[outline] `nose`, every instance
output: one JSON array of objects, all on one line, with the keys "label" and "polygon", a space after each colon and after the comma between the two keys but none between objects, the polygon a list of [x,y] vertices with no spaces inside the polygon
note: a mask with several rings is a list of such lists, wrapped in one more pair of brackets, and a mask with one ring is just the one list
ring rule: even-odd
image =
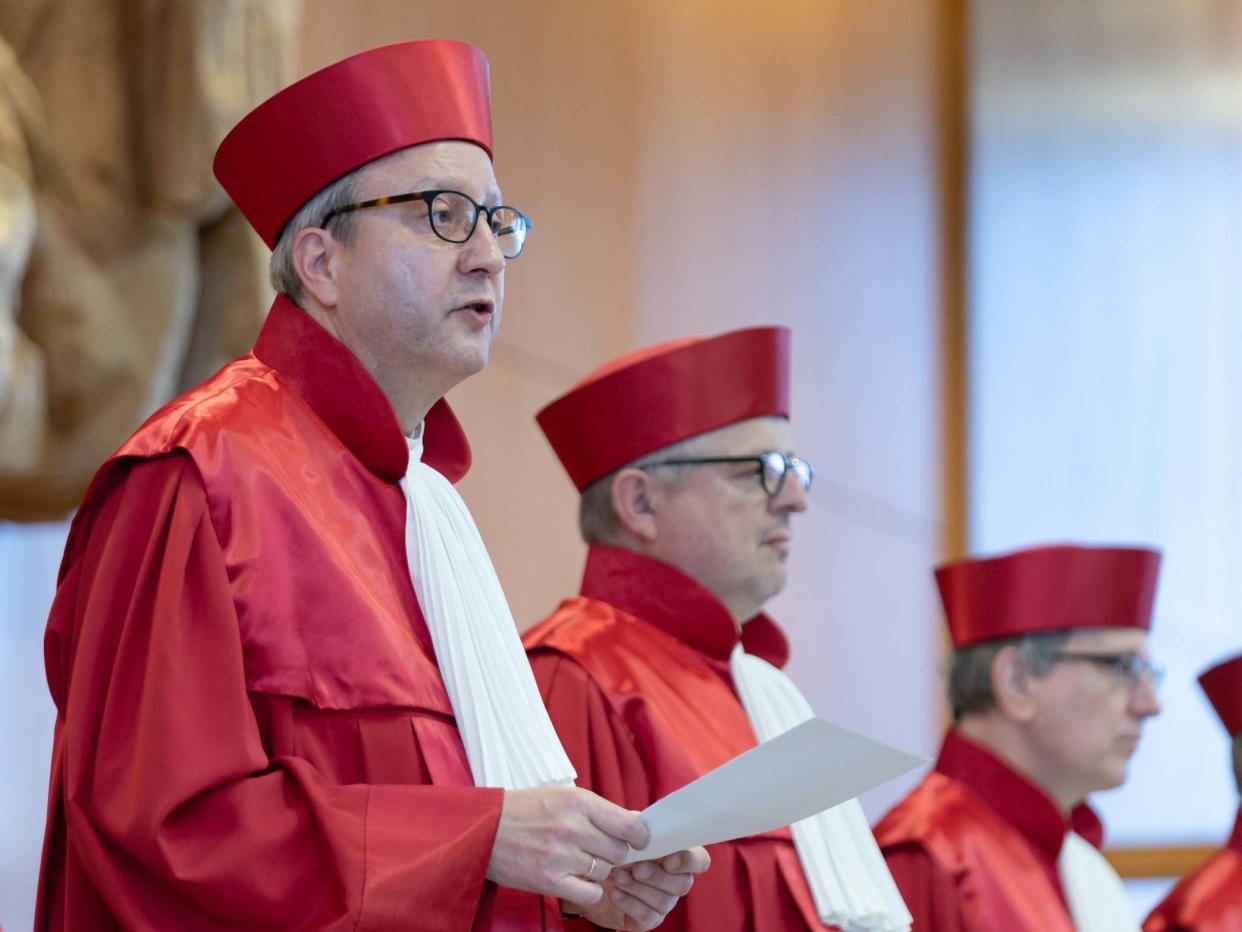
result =
[{"label": "nose", "polygon": [[459,254],[459,270],[465,274],[483,273],[489,278],[495,277],[504,270],[506,262],[497,240],[485,216],[479,216],[474,230],[468,240],[462,244]]},{"label": "nose", "polygon": [[1140,719],[1158,715],[1162,709],[1158,693],[1154,681],[1150,675],[1143,675],[1134,683],[1130,693],[1130,700],[1129,705],[1131,714]]},{"label": "nose", "polygon": [[799,513],[807,510],[809,506],[809,494],[791,472],[785,476],[785,480],[777,494],[769,498],[769,509],[775,512]]}]

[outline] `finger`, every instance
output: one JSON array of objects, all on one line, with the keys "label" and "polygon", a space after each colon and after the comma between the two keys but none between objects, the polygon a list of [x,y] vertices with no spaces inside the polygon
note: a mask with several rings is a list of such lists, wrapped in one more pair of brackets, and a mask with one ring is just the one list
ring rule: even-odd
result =
[{"label": "finger", "polygon": [[661,911],[653,908],[638,898],[619,888],[614,888],[611,892],[610,897],[614,905],[618,907],[627,918],[627,928],[639,930],[648,930],[654,928],[662,922],[667,911]]},{"label": "finger", "polygon": [[578,845],[588,858],[593,855],[600,861],[614,866],[624,863],[630,853],[630,848],[626,841],[617,838],[596,827],[592,824],[581,829],[578,833]]},{"label": "finger", "polygon": [[[614,867],[613,863],[597,855],[590,855],[590,860],[578,876],[582,878],[596,883],[600,883],[609,877]],[[589,855],[588,851],[584,853]]]},{"label": "finger", "polygon": [[[631,896],[639,900],[649,907],[662,915],[672,909],[681,894],[668,891],[653,883],[643,882],[633,878],[627,873],[620,873],[615,880],[615,885]],[[678,881],[678,886],[683,886],[686,893],[694,880],[687,875],[662,875]]]},{"label": "finger", "polygon": [[568,876],[553,885],[550,895],[574,905],[585,907],[597,903],[605,893],[602,885],[584,879],[580,877]]},{"label": "finger", "polygon": [[631,848],[638,850],[646,848],[650,842],[651,838],[650,830],[642,820],[639,812],[630,812],[634,820],[634,829],[625,839]]},{"label": "finger", "polygon": [[[646,847],[650,840],[650,832],[643,823],[638,812],[625,809],[599,797],[592,795],[587,808],[587,815],[592,824],[603,833],[632,847],[640,849]],[[614,860],[614,862],[624,860],[623,856]]]},{"label": "finger", "polygon": [[[633,882],[676,897],[684,896],[690,889],[693,884],[693,875],[681,872],[671,873],[666,871],[654,862],[637,862],[629,873]],[[619,883],[620,872],[614,871],[613,876]]]},{"label": "finger", "polygon": [[710,867],[711,859],[706,849],[700,846],[671,854],[660,860],[660,864],[663,869],[671,873],[699,874],[704,872]]},{"label": "finger", "polygon": [[585,874],[589,868],[590,857],[595,856],[597,863],[597,870],[590,873],[598,879],[603,879],[608,876],[607,871],[624,862],[629,853],[629,849],[626,843],[610,836],[593,827],[583,832],[584,836],[580,843],[581,854],[575,856],[572,866],[580,868],[580,873]]}]

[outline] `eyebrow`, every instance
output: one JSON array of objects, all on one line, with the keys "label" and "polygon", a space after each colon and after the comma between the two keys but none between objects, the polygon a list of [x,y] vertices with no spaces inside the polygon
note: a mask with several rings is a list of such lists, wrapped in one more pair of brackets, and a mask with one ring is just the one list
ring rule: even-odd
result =
[{"label": "eyebrow", "polygon": [[[412,191],[441,190],[449,190],[460,191],[462,186],[461,181],[451,181],[441,177],[424,177],[421,183],[408,189]],[[485,191],[481,202],[488,206],[499,206],[502,202],[501,193],[497,187],[491,187]]]}]

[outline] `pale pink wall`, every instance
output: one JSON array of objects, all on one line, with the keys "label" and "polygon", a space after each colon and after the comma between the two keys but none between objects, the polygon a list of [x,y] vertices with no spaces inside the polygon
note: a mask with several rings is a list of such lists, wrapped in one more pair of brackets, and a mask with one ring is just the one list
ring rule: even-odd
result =
[{"label": "pale pink wall", "polygon": [[[499,176],[507,199],[532,213],[537,225],[528,252],[510,268],[504,323],[488,370],[451,396],[471,435],[477,464],[462,488],[482,527],[521,626],[529,625],[577,587],[583,553],[574,525],[575,496],[531,420],[537,409],[604,359],[648,341],[757,323],[788,323],[795,331],[795,417],[800,448],[820,470],[813,511],[799,520],[790,587],[774,607],[796,641],[792,671],[823,715],[911,748],[931,752],[939,736],[938,620],[928,575],[942,537],[940,505],[937,167],[933,96],[936,79],[934,0],[872,2],[572,2],[568,0],[466,0],[437,4],[382,0],[306,0],[303,71],[376,43],[439,35],[477,42],[491,57]],[[873,813],[898,790],[895,786],[868,801]]]},{"label": "pale pink wall", "polygon": [[[651,15],[637,81],[642,106],[639,208],[670,221],[646,227],[634,273],[639,283],[638,337],[643,342],[758,323],[783,323],[794,328],[794,419],[797,448],[817,465],[812,511],[796,520],[789,589],[772,606],[791,634],[795,649],[791,671],[822,715],[911,749],[932,751],[942,723],[935,672],[941,635],[928,572],[942,538],[939,498],[939,335],[933,3],[783,3],[667,4],[677,15]],[[873,813],[899,789],[892,785],[867,801]]]}]

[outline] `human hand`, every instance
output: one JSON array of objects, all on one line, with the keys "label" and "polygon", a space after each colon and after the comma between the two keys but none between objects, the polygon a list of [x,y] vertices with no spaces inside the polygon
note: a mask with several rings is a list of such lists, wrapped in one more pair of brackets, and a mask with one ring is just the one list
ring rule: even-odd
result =
[{"label": "human hand", "polygon": [[620,807],[588,791],[573,787],[548,786],[531,789],[506,791],[486,877],[497,884],[543,894],[586,907],[599,901],[604,893],[602,884],[615,866],[626,859],[630,847],[645,848],[650,836],[637,813]]},{"label": "human hand", "polygon": [[563,907],[567,912],[576,913],[601,927],[626,930],[649,930],[659,925],[676,904],[693,887],[694,875],[704,872],[710,864],[710,857],[704,848],[698,847],[668,855],[656,861],[641,861],[614,869],[603,885],[605,895],[593,904],[564,903]]}]

